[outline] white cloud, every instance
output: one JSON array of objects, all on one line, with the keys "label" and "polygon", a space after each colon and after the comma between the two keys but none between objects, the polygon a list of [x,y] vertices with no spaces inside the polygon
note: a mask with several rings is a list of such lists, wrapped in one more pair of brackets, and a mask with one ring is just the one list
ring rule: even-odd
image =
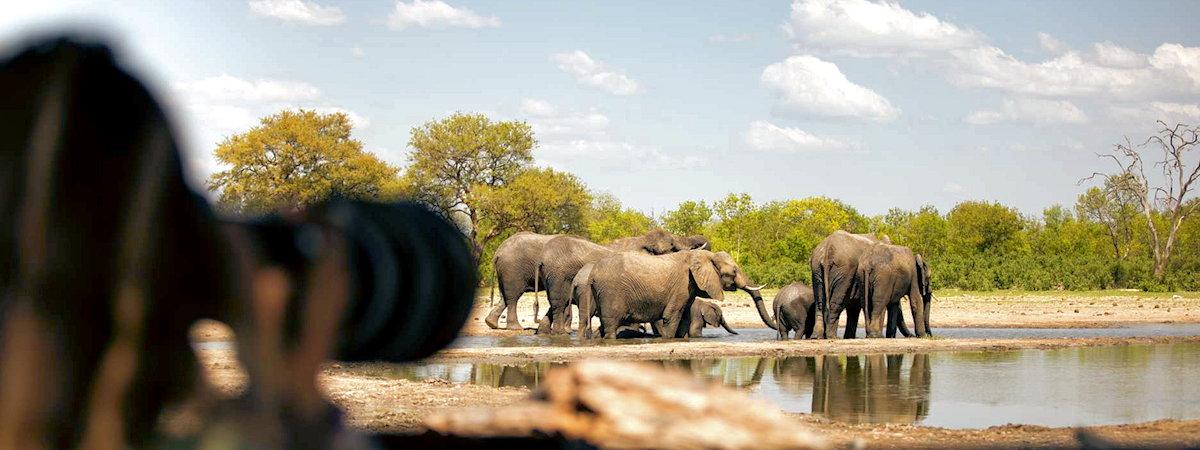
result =
[{"label": "white cloud", "polygon": [[635,143],[621,137],[610,128],[609,117],[594,109],[584,110],[572,110],[561,108],[541,99],[523,99],[518,112],[534,130],[539,142],[538,158],[540,164],[571,170],[580,168],[580,164],[585,164],[589,167],[636,169],[650,165],[668,165],[674,167],[696,167],[705,164],[705,158],[691,155],[674,155],[657,146]]},{"label": "white cloud", "polygon": [[1110,42],[1093,43],[1092,50],[1092,58],[1099,64],[1106,67],[1130,69],[1134,69],[1145,67],[1148,62],[1147,56]]},{"label": "white cloud", "polygon": [[1170,124],[1179,123],[1200,123],[1200,104],[1195,104],[1168,102],[1151,102],[1142,104],[1113,106],[1109,108],[1111,118],[1117,122],[1138,124],[1156,129],[1155,122],[1160,120]]},{"label": "white cloud", "polygon": [[755,38],[755,34],[751,33],[741,33],[732,35],[718,34],[712,35],[708,37],[708,42],[713,43],[738,43],[751,41]]},{"label": "white cloud", "polygon": [[1048,33],[1042,32],[1038,32],[1037,37],[1040,45],[1043,50],[1052,55],[1058,55],[1067,51],[1068,47],[1064,43]]},{"label": "white cloud", "polygon": [[483,16],[467,8],[457,8],[439,0],[414,0],[410,3],[398,0],[387,20],[388,26],[394,29],[403,29],[411,27],[434,28],[448,28],[452,27],[469,28],[486,28],[497,27],[501,26],[501,20],[494,16]]},{"label": "white cloud", "polygon": [[314,2],[299,0],[251,0],[249,4],[251,11],[258,15],[274,18],[289,22],[296,22],[314,25],[333,25],[345,22],[346,18],[340,8],[333,6],[322,6]]},{"label": "white cloud", "polygon": [[779,110],[807,116],[830,117],[857,117],[880,121],[892,120],[899,116],[900,110],[892,106],[889,101],[872,90],[849,81],[836,65],[809,55],[791,56],[784,61],[767,66],[761,76],[761,83],[779,96],[777,105]]},{"label": "white cloud", "polygon": [[790,20],[784,24],[784,32],[804,49],[825,51],[862,56],[913,56],[979,46],[983,39],[979,33],[941,20],[929,13],[914,13],[893,2],[886,1],[878,3],[865,0],[798,0],[792,3]]},{"label": "white cloud", "polygon": [[581,49],[570,52],[554,54],[551,58],[557,65],[559,69],[575,77],[577,82],[584,85],[597,88],[615,95],[630,95],[640,92],[642,88],[638,82],[619,71],[609,68],[603,63],[594,59]]},{"label": "white cloud", "polygon": [[355,46],[356,47],[352,47],[350,51],[352,56],[356,58],[361,59],[365,57],[365,51],[361,47]]},{"label": "white cloud", "polygon": [[955,86],[967,88],[988,88],[1026,96],[1051,97],[1091,97],[1101,102],[1170,101],[1181,96],[1200,95],[1200,48],[1165,42],[1148,55],[1108,42],[1095,43],[1083,51],[1074,51],[1048,33],[1038,33],[1039,44],[1053,57],[1039,62],[1023,61],[988,43],[986,36],[972,29],[946,21],[930,14],[911,11],[892,1],[848,0],[798,0],[793,3],[791,16],[784,29],[802,49],[818,54],[840,54],[862,57],[923,58],[930,67],[935,67]]},{"label": "white cloud", "polygon": [[744,136],[744,142],[750,149],[763,152],[792,153],[856,149],[860,147],[857,143],[850,143],[836,139],[819,137],[798,128],[786,127],[780,127],[765,121],[756,121],[751,123],[749,129]]},{"label": "white cloud", "polygon": [[1079,124],[1088,123],[1088,117],[1075,105],[1068,101],[1021,98],[1021,99],[1006,99],[1000,110],[986,110],[976,111],[964,118],[965,122],[978,125],[994,124],[1004,122],[1013,122],[1028,123],[1036,125]]}]

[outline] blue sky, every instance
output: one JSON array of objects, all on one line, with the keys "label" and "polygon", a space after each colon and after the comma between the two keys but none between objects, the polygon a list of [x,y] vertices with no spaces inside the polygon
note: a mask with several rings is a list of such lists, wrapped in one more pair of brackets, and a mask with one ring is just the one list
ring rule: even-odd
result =
[{"label": "blue sky", "polygon": [[257,117],[291,106],[350,113],[367,148],[389,161],[402,165],[410,128],[455,111],[483,112],[497,119],[527,120],[542,142],[535,153],[538,163],[576,173],[589,185],[645,212],[660,213],[687,199],[714,200],[729,192],[748,192],[758,201],[824,195],[841,199],[870,214],[931,204],[943,211],[965,199],[997,200],[1034,215],[1053,203],[1073,204],[1081,177],[1107,166],[1096,156],[1127,136],[1145,139],[1157,119],[1200,124],[1200,33],[1194,32],[1200,2],[999,2],[823,0],[764,2],[598,2],[253,0],[252,1],[7,2],[0,17],[0,50],[12,47],[22,35],[68,24],[82,24],[117,40],[124,62],[149,78],[179,118],[193,176],[198,180],[217,168],[209,152],[223,137],[253,127]]}]

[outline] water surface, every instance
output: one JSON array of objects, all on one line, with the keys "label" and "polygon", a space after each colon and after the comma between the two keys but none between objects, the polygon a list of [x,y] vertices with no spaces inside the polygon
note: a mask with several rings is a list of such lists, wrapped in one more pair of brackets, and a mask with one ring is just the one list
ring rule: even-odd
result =
[{"label": "water surface", "polygon": [[[840,421],[855,423],[902,423],[959,428],[976,428],[1013,423],[1059,426],[1119,424],[1154,420],[1200,418],[1200,389],[1195,388],[1194,373],[1200,366],[1200,343],[1158,344],[993,352],[938,352],[922,354],[850,356],[744,357],[654,361],[658,364],[689,372],[696,376],[749,390],[791,412],[815,413]],[[453,382],[498,386],[537,386],[552,363],[505,365],[470,363],[438,363],[387,366],[380,375],[416,380],[439,378]]]}]

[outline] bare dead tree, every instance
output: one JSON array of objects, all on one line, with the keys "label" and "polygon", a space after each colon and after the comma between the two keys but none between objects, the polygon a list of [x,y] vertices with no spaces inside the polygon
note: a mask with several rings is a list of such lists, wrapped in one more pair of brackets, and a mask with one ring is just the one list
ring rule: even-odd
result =
[{"label": "bare dead tree", "polygon": [[[1157,121],[1162,129],[1141,144],[1134,146],[1127,136],[1124,143],[1115,145],[1113,153],[1098,156],[1111,160],[1118,168],[1114,173],[1096,172],[1084,180],[1102,178],[1105,182],[1105,192],[1114,200],[1128,195],[1135,199],[1141,212],[1146,219],[1154,263],[1153,274],[1159,281],[1165,277],[1180,226],[1187,217],[1196,211],[1199,202],[1187,202],[1188,197],[1196,187],[1195,183],[1200,177],[1200,161],[1195,161],[1192,154],[1200,141],[1200,128],[1182,124],[1171,126],[1162,121]],[[1148,164],[1143,153],[1150,153],[1155,149],[1161,151],[1161,158]],[[1152,178],[1147,175],[1147,170],[1160,172]],[[1165,224],[1165,230],[1160,230],[1159,223]]]}]

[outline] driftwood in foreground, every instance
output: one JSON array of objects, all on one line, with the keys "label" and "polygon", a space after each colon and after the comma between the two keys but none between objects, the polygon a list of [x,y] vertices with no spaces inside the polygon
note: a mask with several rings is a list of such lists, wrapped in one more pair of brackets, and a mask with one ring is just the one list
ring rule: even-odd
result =
[{"label": "driftwood in foreground", "polygon": [[515,437],[558,436],[568,440],[579,440],[602,448],[709,449],[782,449],[825,448],[825,441],[771,405],[752,398],[734,389],[697,380],[688,375],[640,363],[587,360],[549,372],[530,401],[507,407],[444,412],[425,419],[425,426],[438,434],[460,437]]}]

